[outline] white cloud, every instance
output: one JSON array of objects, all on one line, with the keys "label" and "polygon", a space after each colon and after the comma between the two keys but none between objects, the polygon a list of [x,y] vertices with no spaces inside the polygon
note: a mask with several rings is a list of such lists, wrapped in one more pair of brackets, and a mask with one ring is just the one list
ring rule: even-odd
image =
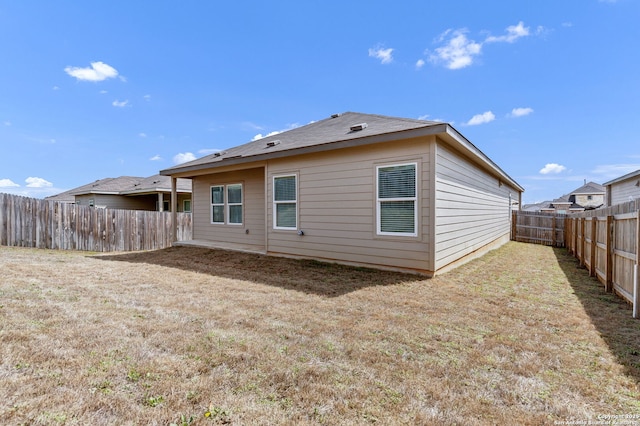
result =
[{"label": "white cloud", "polygon": [[490,111],[483,112],[485,113],[475,115],[465,124],[470,125],[478,125],[488,123],[494,120],[495,120],[495,115]]},{"label": "white cloud", "polygon": [[430,115],[428,114],[424,114],[426,115],[422,115],[418,117],[418,120],[428,120],[428,119]]},{"label": "white cloud", "polygon": [[640,169],[640,164],[631,164],[619,164],[597,165],[592,171],[592,173],[601,176],[605,181],[617,178]]},{"label": "white cloud", "polygon": [[520,117],[525,116],[530,114],[534,111],[532,108],[528,107],[517,107],[519,108],[514,108],[509,115],[511,117]]},{"label": "white cloud", "polygon": [[267,137],[273,136],[284,132],[290,130],[294,129],[301,126],[297,123],[293,123],[295,124],[291,124],[286,128],[282,130],[274,131],[273,131],[265,135],[263,135],[260,133],[255,135],[252,139],[252,141],[254,141]]},{"label": "white cloud", "polygon": [[435,54],[430,55],[430,61],[436,63],[444,63],[447,68],[452,69],[460,69],[468,66],[472,64],[475,56],[481,53],[482,44],[468,39],[466,35],[467,29],[459,29],[457,30],[447,30],[437,39],[441,42],[448,38],[446,44],[435,49]]},{"label": "white cloud", "polygon": [[390,48],[385,49],[381,47],[377,47],[375,48],[370,48],[368,52],[369,56],[380,60],[382,64],[387,64],[393,61],[392,53],[394,49]]},{"label": "white cloud", "polygon": [[425,61],[423,59],[419,59],[416,63],[415,66],[417,69],[421,69],[425,64]]},{"label": "white cloud", "polygon": [[139,132],[139,137],[142,138],[146,138],[148,137],[146,133],[142,132],[140,134]]},{"label": "white cloud", "polygon": [[118,76],[118,71],[109,65],[99,61],[90,63],[90,67],[85,68],[68,66],[64,70],[67,74],[79,80],[96,82],[105,80],[110,78],[114,78]]},{"label": "white cloud", "polygon": [[56,91],[60,89],[59,86],[55,85],[52,87],[52,90]]},{"label": "white cloud", "polygon": [[30,188],[43,188],[52,187],[53,185],[52,183],[44,179],[37,177],[29,177],[25,180],[27,184],[26,186]]},{"label": "white cloud", "polygon": [[252,141],[255,141],[263,138],[273,136],[281,133],[284,131],[274,131],[264,135],[260,134],[260,133],[255,135],[252,139]]},{"label": "white cloud", "polygon": [[143,97],[146,101],[150,101],[151,99],[151,95],[147,94],[148,95],[144,95]]},{"label": "white cloud", "polygon": [[498,42],[502,42],[513,43],[518,39],[530,35],[529,27],[524,27],[524,23],[521,21],[516,25],[508,26],[506,29],[507,34],[500,36],[490,36],[485,39],[485,43]]},{"label": "white cloud", "polygon": [[20,185],[13,182],[12,180],[8,179],[0,179],[0,188],[19,187]]},{"label": "white cloud", "polygon": [[10,126],[13,124],[9,121],[5,121],[2,123],[6,126]]},{"label": "white cloud", "polygon": [[[443,63],[448,69],[460,69],[472,65],[475,58],[481,54],[484,43],[501,42],[513,43],[521,37],[529,36],[531,34],[529,27],[525,27],[521,20],[517,25],[511,25],[506,28],[506,34],[499,36],[489,36],[482,42],[477,42],[466,37],[469,30],[463,28],[455,30],[450,29],[441,34],[436,42],[445,44],[435,49],[434,53],[430,53],[429,60],[434,63],[438,64]],[[544,27],[538,27],[537,34],[544,31]]]},{"label": "white cloud", "polygon": [[180,164],[191,161],[195,160],[196,158],[194,154],[190,152],[185,152],[187,153],[179,153],[173,157],[173,160],[174,164]]},{"label": "white cloud", "polygon": [[153,161],[161,161],[162,159],[163,158],[159,155],[156,155],[152,157],[148,160]]},{"label": "white cloud", "polygon": [[114,100],[112,103],[113,106],[116,107],[122,108],[129,105],[129,101],[128,100],[122,101]]},{"label": "white cloud", "polygon": [[98,93],[102,94],[106,94],[109,92],[106,90],[102,90]]},{"label": "white cloud", "polygon": [[557,174],[562,172],[566,170],[566,167],[562,165],[555,163],[547,163],[539,172],[539,173],[544,174]]}]

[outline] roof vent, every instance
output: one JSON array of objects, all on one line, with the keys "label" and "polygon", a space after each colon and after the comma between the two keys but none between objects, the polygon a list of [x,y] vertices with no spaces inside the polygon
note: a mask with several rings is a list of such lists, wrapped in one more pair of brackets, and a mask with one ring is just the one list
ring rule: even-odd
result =
[{"label": "roof vent", "polygon": [[282,142],[279,140],[275,140],[271,141],[268,141],[266,144],[267,147],[273,147],[280,144]]},{"label": "roof vent", "polygon": [[227,151],[220,151],[215,153],[214,152],[214,157],[219,157],[227,153],[225,152]]},{"label": "roof vent", "polygon": [[337,113],[336,114],[332,114],[331,117],[332,118],[336,118],[340,116],[342,114]]},{"label": "roof vent", "polygon": [[352,125],[350,128],[351,131],[360,131],[368,127],[367,123],[359,123],[361,124]]}]

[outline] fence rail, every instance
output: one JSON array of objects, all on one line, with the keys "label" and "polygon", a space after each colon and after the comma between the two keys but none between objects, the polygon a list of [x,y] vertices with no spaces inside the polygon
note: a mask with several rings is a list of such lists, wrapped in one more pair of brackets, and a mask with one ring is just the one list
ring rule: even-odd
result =
[{"label": "fence rail", "polygon": [[546,245],[557,247],[564,247],[565,243],[564,226],[565,228],[565,215],[560,215],[549,213],[514,211],[512,214],[512,240],[529,243]]},{"label": "fence rail", "polygon": [[565,221],[565,237],[567,249],[589,270],[591,276],[596,277],[604,286],[606,291],[613,291],[633,305],[633,315],[635,319],[639,317],[640,276],[638,269],[640,261],[640,199],[615,206],[581,213],[568,215]]},{"label": "fence rail", "polygon": [[174,240],[180,241],[192,238],[192,219],[190,213],[177,213],[177,231],[174,239],[171,212],[110,209],[104,209],[50,201],[0,193],[0,245],[51,249],[92,251],[101,252],[151,250],[170,247]]}]

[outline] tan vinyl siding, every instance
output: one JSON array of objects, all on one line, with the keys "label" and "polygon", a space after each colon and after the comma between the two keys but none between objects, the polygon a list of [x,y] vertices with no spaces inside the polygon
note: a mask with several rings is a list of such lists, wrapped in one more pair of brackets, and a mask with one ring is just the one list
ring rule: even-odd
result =
[{"label": "tan vinyl siding", "polygon": [[487,174],[481,168],[457,154],[442,143],[438,143],[436,157],[436,198],[435,202],[436,222],[436,270],[446,266],[498,240],[508,237],[510,229],[509,193],[517,202],[518,192],[495,177]]},{"label": "tan vinyl siding", "polygon": [[[264,249],[265,245],[264,240],[265,234],[264,168],[255,168],[234,172],[228,172],[199,176],[193,179],[193,198],[192,202],[193,220],[193,239],[238,244],[252,247],[256,249]],[[224,185],[242,183],[243,187],[243,225],[227,224],[211,224],[211,211],[210,188],[215,185]]]},{"label": "tan vinyl siding", "polygon": [[[370,265],[413,269],[428,272],[432,270],[429,253],[431,232],[429,214],[430,173],[429,152],[433,137],[355,148],[349,148],[323,153],[312,154],[268,162],[267,195],[268,252],[272,253],[307,257]],[[419,216],[417,237],[381,236],[376,234],[376,166],[417,162]],[[273,176],[297,173],[298,205],[298,229],[305,233],[300,237],[296,231],[274,230],[272,226],[272,184]]]},{"label": "tan vinyl siding", "polygon": [[608,187],[610,191],[610,205],[614,205],[623,203],[634,200],[640,197],[640,186],[636,186],[639,181],[640,183],[640,177],[636,176],[628,180],[619,182],[617,182],[612,184]]},{"label": "tan vinyl siding", "polygon": [[158,199],[157,195],[148,195],[133,197],[129,197],[120,195],[98,194],[90,194],[86,195],[76,196],[76,204],[88,206],[92,199],[94,202],[93,206],[100,208],[135,210],[156,210],[156,203]]}]

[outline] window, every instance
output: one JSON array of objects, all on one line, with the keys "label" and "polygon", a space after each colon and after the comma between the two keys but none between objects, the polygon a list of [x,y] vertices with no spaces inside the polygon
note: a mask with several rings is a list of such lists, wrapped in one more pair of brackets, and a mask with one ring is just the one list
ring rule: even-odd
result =
[{"label": "window", "polygon": [[593,198],[593,196],[592,195],[588,195],[587,198],[587,200],[592,200]]},{"label": "window", "polygon": [[211,223],[225,223],[224,216],[224,186],[211,186],[211,194],[212,216]]},{"label": "window", "polygon": [[274,229],[297,229],[297,198],[296,175],[282,176],[274,177],[273,184],[273,205]]},{"label": "window", "polygon": [[183,203],[183,212],[191,212],[191,200],[184,200]]},{"label": "window", "polygon": [[[217,185],[211,187],[211,222],[214,224],[228,224],[241,225],[243,222],[243,211],[242,184],[232,184],[228,185]],[[190,209],[190,199],[189,201],[189,211]],[[185,200],[185,212],[186,210],[186,202]]]},{"label": "window", "polygon": [[377,167],[377,235],[417,236],[417,189],[416,172],[417,164],[406,164]]},{"label": "window", "polygon": [[227,197],[228,219],[228,224],[242,224],[243,211],[242,198],[242,184],[227,185]]}]

